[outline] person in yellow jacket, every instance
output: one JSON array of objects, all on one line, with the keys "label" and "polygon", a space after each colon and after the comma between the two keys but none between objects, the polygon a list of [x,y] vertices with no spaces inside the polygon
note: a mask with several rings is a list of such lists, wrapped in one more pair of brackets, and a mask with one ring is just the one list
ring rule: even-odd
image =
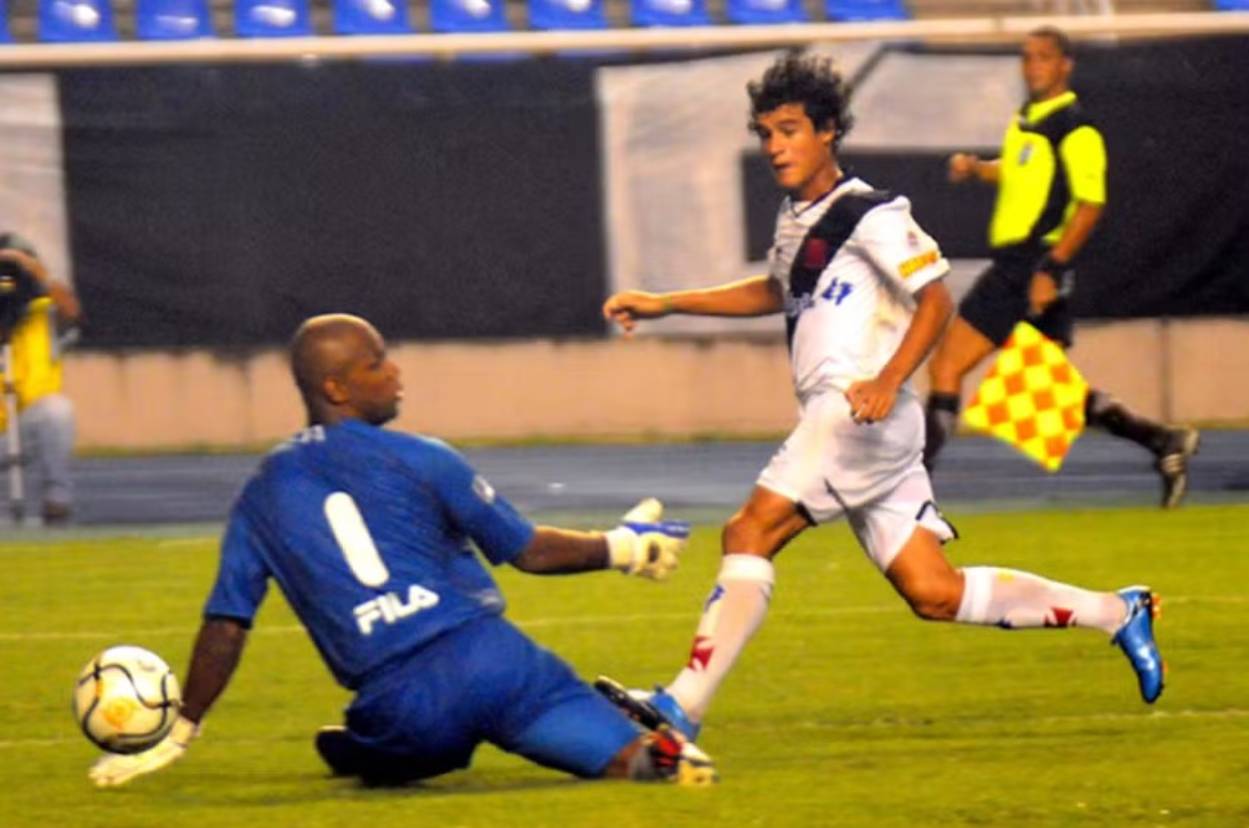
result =
[{"label": "person in yellow jacket", "polygon": [[[32,245],[14,232],[0,232],[0,317],[0,338],[10,346],[9,363],[2,366],[6,383],[11,379],[16,396],[23,458],[40,483],[42,517],[46,525],[64,524],[71,518],[73,502],[69,468],[75,433],[74,407],[62,391],[62,372],[56,324],[75,324],[80,316],[80,306],[71,288],[62,281],[51,278]],[[6,410],[0,406],[0,431],[9,429]]]},{"label": "person in yellow jacket", "polygon": [[[955,183],[973,180],[996,185],[998,194],[988,233],[993,261],[963,300],[929,363],[930,395],[927,403],[924,463],[930,470],[956,420],[963,376],[1005,343],[1017,323],[1026,319],[1047,337],[1067,348],[1073,343],[1073,317],[1067,301],[1074,285],[1072,262],[1098,224],[1106,202],[1106,152],[1102,135],[1081,107],[1069,84],[1074,65],[1071,43],[1065,33],[1051,26],[1032,31],[1021,46],[1022,71],[1029,98],[1007,127],[999,159],[988,160],[966,153],[956,153],[949,159],[949,178]],[[1161,506],[1168,509],[1179,505],[1188,487],[1187,459],[1198,450],[1198,430],[1152,422],[1103,391],[1090,389],[1085,402],[1085,422],[1136,443],[1153,453],[1162,484]]]}]

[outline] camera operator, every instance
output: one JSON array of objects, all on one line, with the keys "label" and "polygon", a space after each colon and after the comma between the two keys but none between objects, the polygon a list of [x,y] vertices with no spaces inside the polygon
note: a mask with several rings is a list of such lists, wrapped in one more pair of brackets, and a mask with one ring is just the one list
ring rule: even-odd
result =
[{"label": "camera operator", "polygon": [[[11,345],[9,362],[3,366],[6,381],[11,378],[15,392],[23,457],[41,480],[42,514],[45,525],[67,524],[72,514],[72,492],[69,477],[69,465],[73,447],[75,424],[73,405],[62,392],[62,372],[57,325],[74,326],[81,316],[78,300],[69,285],[51,278],[32,245],[15,233],[0,231],[0,344]],[[9,427],[6,410],[0,408],[0,431]]]}]

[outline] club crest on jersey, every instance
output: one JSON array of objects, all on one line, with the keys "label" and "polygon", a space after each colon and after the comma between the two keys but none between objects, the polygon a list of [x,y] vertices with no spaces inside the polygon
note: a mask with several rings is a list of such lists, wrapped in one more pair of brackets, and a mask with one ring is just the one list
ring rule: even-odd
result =
[{"label": "club crest on jersey", "polygon": [[494,503],[496,493],[492,486],[480,475],[476,475],[472,482],[472,489],[479,499],[488,504]]},{"label": "club crest on jersey", "polygon": [[1033,145],[1031,141],[1024,144],[1020,152],[1017,163],[1020,166],[1026,165],[1032,155],[1033,149]]},{"label": "club crest on jersey", "polygon": [[803,267],[815,271],[822,271],[827,265],[830,259],[829,243],[825,240],[817,237],[806,238],[801,253]]}]

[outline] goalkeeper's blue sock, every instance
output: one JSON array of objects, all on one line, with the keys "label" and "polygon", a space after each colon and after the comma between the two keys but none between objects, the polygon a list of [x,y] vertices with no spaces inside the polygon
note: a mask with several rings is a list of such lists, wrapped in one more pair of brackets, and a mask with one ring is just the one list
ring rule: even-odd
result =
[{"label": "goalkeeper's blue sock", "polygon": [[962,571],[964,575],[964,592],[955,620],[962,623],[993,625],[1005,628],[1072,627],[1076,626],[1102,629],[1109,634],[1114,634],[1125,620],[1125,603],[1116,593],[1096,592],[1057,582],[1023,571],[992,567],[964,567]]},{"label": "goalkeeper's blue sock", "polygon": [[705,603],[687,665],[665,690],[678,701],[693,723],[701,721],[713,695],[749,640],[762,624],[767,611],[774,583],[774,567],[769,559],[749,554],[726,554],[717,581]]}]

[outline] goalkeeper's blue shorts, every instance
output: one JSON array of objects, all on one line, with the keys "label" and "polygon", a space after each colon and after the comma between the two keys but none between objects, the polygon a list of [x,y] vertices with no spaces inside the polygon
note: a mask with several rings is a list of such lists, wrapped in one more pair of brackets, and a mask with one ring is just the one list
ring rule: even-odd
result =
[{"label": "goalkeeper's blue shorts", "polygon": [[541,764],[588,778],[601,776],[614,756],[639,735],[640,728],[578,677],[565,662],[524,635],[500,616],[477,619],[432,641],[400,665],[362,688],[346,713],[346,726],[359,744],[390,757],[407,769],[408,778],[428,777],[467,767],[478,744],[485,741]]}]

